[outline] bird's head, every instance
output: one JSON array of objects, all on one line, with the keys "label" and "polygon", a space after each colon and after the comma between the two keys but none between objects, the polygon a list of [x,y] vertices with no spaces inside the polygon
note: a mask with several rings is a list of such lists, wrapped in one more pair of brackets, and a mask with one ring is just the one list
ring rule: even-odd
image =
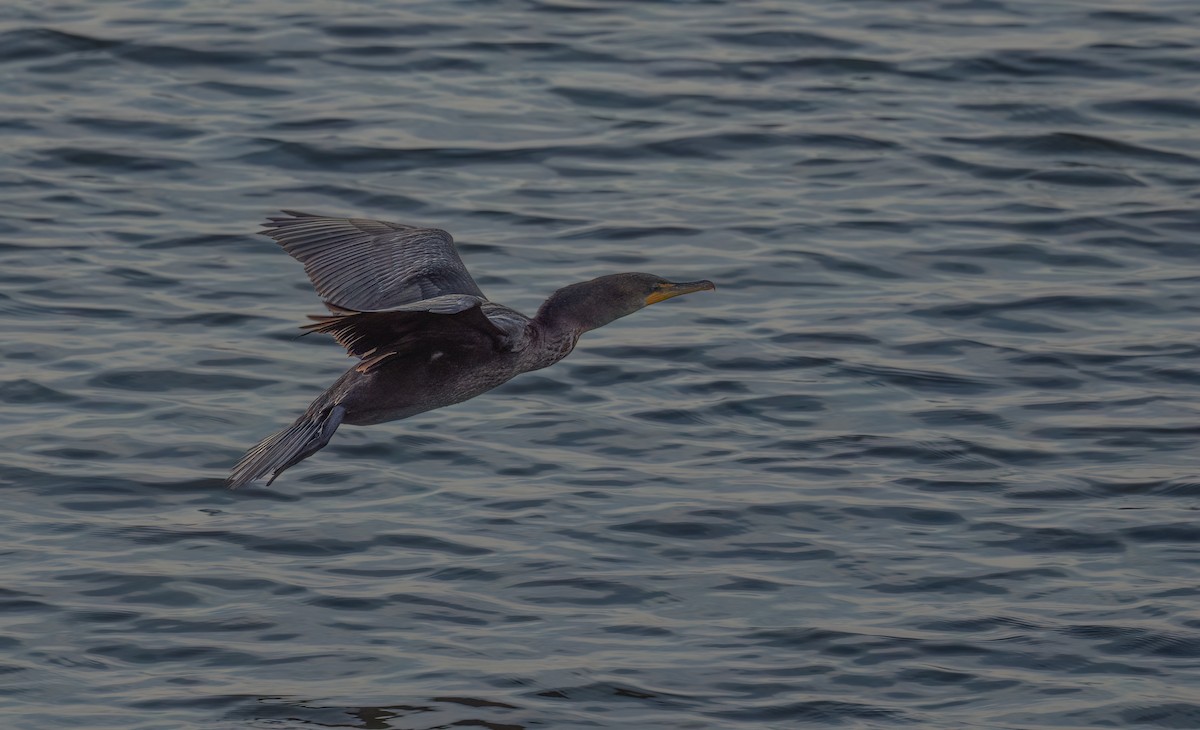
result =
[{"label": "bird's head", "polygon": [[539,310],[538,318],[553,318],[564,322],[581,332],[597,328],[653,304],[684,294],[715,289],[715,284],[706,280],[691,282],[673,282],[656,275],[641,273],[624,273],[605,276],[565,287],[554,293]]}]

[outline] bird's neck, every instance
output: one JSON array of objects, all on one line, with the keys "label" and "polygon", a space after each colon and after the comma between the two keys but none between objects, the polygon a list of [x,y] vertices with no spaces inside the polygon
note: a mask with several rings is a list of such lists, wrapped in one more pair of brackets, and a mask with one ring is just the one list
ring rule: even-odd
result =
[{"label": "bird's neck", "polygon": [[573,316],[561,300],[556,302],[552,295],[539,309],[530,322],[527,330],[536,345],[527,351],[537,360],[526,365],[531,369],[539,369],[554,364],[568,355],[574,348],[580,336],[590,328],[577,317]]},{"label": "bird's neck", "polygon": [[533,319],[544,332],[559,334],[570,334],[576,339],[585,332],[601,327],[627,313],[614,310],[607,300],[603,288],[598,285],[598,279],[564,287],[551,294],[540,307]]},{"label": "bird's neck", "polygon": [[527,325],[526,334],[529,346],[522,349],[521,371],[525,372],[544,368],[554,364],[566,357],[574,349],[579,337],[579,333],[570,329],[545,326],[535,318]]},{"label": "bird's neck", "polygon": [[528,331],[538,344],[530,351],[536,354],[537,363],[530,363],[531,369],[546,367],[562,359],[572,351],[581,335],[606,324],[616,318],[609,309],[603,306],[603,293],[590,281],[561,288],[546,299],[530,322]]}]

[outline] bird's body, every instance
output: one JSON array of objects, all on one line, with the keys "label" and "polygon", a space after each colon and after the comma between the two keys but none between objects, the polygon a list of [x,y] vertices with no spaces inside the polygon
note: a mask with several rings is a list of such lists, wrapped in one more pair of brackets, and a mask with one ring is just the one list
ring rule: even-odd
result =
[{"label": "bird's body", "polygon": [[465,334],[453,343],[435,343],[392,358],[365,373],[355,366],[344,374],[313,404],[318,408],[340,403],[347,411],[342,423],[361,426],[397,420],[467,400],[494,388],[522,373],[546,367],[565,357],[574,347],[577,338],[570,336],[548,339],[540,327],[531,326],[534,321],[509,308],[488,302],[483,305],[484,316],[504,329],[511,339],[511,349],[496,349],[489,337]]},{"label": "bird's body", "polygon": [[486,299],[461,262],[446,232],[366,219],[337,219],[288,211],[288,218],[270,218],[265,232],[301,262],[332,315],[318,318],[307,330],[330,334],[360,361],[316,399],[291,426],[261,441],[236,464],[227,483],[234,488],[271,474],[270,479],[323,447],[340,424],[369,425],[405,418],[473,398],[504,383],[519,374],[554,364],[572,351],[581,334],[652,303],[681,294],[714,287],[709,281],[675,284],[649,274],[617,274],[565,287],[551,295],[532,318]]}]

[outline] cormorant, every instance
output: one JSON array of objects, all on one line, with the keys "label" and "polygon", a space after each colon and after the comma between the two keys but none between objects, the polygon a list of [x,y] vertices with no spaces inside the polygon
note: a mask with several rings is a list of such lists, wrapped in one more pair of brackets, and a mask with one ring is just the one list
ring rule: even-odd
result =
[{"label": "cormorant", "polygon": [[293,424],[257,443],[233,468],[227,485],[234,489],[270,474],[269,485],[280,473],[324,447],[340,424],[367,425],[400,419],[470,399],[504,383],[518,374],[550,366],[570,353],[582,334],[654,303],[683,294],[716,288],[711,281],[676,283],[645,273],[626,273],[604,276],[556,290],[531,318],[487,299],[464,266],[447,231],[366,219],[329,217],[285,210],[286,217],[269,217],[262,234],[269,236],[301,263],[332,316],[316,316],[304,329],[331,335],[360,361],[323,392]]}]

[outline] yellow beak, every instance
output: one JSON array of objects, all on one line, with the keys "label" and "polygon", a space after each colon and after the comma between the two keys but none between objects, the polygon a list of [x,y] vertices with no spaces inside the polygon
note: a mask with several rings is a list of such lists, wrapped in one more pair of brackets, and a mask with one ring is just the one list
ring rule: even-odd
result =
[{"label": "yellow beak", "polygon": [[646,305],[650,305],[678,296],[704,290],[715,290],[715,286],[711,281],[704,280],[695,282],[675,283],[667,283],[659,285],[645,300]]}]

